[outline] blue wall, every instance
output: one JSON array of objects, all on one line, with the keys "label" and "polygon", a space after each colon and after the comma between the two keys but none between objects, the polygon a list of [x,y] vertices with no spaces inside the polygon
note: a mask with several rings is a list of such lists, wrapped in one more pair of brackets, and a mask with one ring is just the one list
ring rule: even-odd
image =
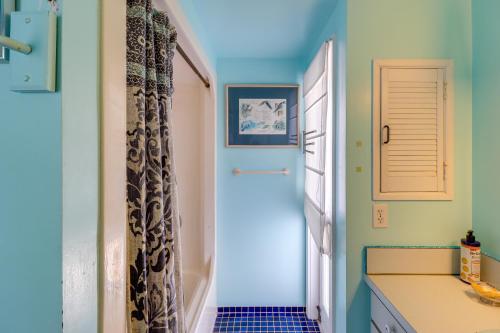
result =
[{"label": "blue wall", "polygon": [[210,43],[207,35],[206,30],[201,21],[198,12],[195,7],[194,0],[180,0],[179,2],[186,17],[189,23],[200,43],[210,64],[209,65],[215,68],[216,64],[216,55],[213,47]]},{"label": "blue wall", "polygon": [[473,24],[473,159],[473,226],[477,233],[478,238],[482,243],[483,251],[500,259],[500,227],[498,215],[498,208],[500,204],[500,179],[497,175],[500,168],[500,155],[498,149],[500,138],[498,127],[500,123],[500,92],[500,22],[498,18],[500,11],[500,0],[472,0]]},{"label": "blue wall", "polygon": [[[0,165],[0,262],[3,268],[0,277],[0,324],[2,332],[29,333],[52,333],[61,331],[61,312],[62,306],[61,283],[61,93],[15,93],[9,91],[10,69],[9,64],[0,64],[0,110],[1,114],[0,129],[2,140],[2,156]],[[17,10],[38,10],[39,0],[22,0],[17,3]]]},{"label": "blue wall", "polygon": [[[220,59],[217,64],[218,84],[218,131],[217,146],[218,150],[217,169],[218,184],[217,195],[218,206],[217,245],[217,285],[219,306],[282,305],[305,305],[305,224],[303,216],[303,163],[301,151],[295,148],[287,149],[225,148],[225,93],[224,85],[230,83],[299,83],[300,62],[291,60]],[[268,175],[253,175],[233,176],[231,170],[236,167],[243,169],[290,169],[292,176]]]}]

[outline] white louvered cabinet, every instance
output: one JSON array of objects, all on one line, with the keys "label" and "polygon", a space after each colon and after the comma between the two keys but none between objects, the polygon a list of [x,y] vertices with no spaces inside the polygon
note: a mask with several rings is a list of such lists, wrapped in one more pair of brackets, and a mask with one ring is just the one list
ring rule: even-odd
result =
[{"label": "white louvered cabinet", "polygon": [[453,195],[453,66],[450,60],[380,60],[374,62],[373,117],[373,195],[375,200],[452,200]]}]

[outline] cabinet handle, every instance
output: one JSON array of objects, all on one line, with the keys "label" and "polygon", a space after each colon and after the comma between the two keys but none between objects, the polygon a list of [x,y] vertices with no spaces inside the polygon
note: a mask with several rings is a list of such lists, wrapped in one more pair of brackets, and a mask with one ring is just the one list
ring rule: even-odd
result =
[{"label": "cabinet handle", "polygon": [[387,326],[389,325],[385,325],[384,329],[385,333],[397,333],[397,331],[396,327],[392,326],[392,327]]},{"label": "cabinet handle", "polygon": [[383,129],[387,129],[387,133],[386,140],[382,143],[387,144],[390,142],[390,127],[387,125],[386,124],[383,128]]}]

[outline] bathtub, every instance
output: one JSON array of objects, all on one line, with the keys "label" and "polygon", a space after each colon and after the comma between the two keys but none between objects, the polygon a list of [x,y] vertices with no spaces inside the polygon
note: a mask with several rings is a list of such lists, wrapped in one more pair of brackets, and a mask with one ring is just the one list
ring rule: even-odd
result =
[{"label": "bathtub", "polygon": [[153,0],[155,7],[159,10],[168,12],[170,20],[176,27],[179,43],[194,63],[212,83],[209,89],[204,85],[188,63],[180,56],[175,56],[173,62],[175,81],[172,115],[172,132],[177,183],[179,212],[181,219],[181,249],[182,271],[184,286],[184,303],[186,332],[191,333],[212,333],[217,313],[217,305],[215,280],[216,252],[216,142],[217,125],[216,79],[206,58],[191,31],[178,0]]},{"label": "bathtub", "polygon": [[211,289],[213,273],[213,261],[210,259],[207,265],[205,272],[199,272],[191,270],[187,270],[183,272],[184,293],[184,300],[186,324],[187,333],[208,333],[212,331],[217,313],[215,306],[210,306],[208,301]]}]

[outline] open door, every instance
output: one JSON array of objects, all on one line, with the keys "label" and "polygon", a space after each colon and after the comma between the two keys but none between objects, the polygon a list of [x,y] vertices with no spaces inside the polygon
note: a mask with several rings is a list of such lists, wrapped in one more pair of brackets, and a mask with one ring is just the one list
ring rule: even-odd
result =
[{"label": "open door", "polygon": [[334,139],[334,124],[333,63],[333,41],[328,41],[321,48],[306,72],[304,78],[305,124],[303,135],[303,151],[305,155],[305,178],[304,211],[308,227],[307,282],[307,314],[312,319],[319,319],[322,333],[332,333],[333,322],[332,261],[332,230],[334,203],[334,156],[333,152],[335,144]]}]

